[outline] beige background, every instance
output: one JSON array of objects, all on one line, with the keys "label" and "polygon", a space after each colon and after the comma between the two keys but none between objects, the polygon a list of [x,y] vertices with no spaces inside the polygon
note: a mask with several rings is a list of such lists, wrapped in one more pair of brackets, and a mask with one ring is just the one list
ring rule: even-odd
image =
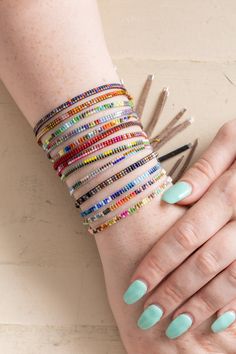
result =
[{"label": "beige background", "polygon": [[[65,187],[55,175],[41,150],[35,143],[31,129],[2,84],[0,84],[0,156],[1,160],[0,193],[0,352],[6,354],[124,354],[110,311],[107,304],[101,267],[93,240],[87,237]],[[170,94],[168,106],[163,115],[160,126],[170,119],[176,111],[186,105],[189,114],[195,116],[195,125],[182,135],[170,143],[168,147],[175,147],[198,136],[200,140],[197,156],[204,149],[219,127],[225,121],[236,117],[236,39],[236,0],[146,0],[118,1],[99,0],[107,40],[115,64],[130,91],[137,97],[147,74],[154,73],[155,79],[148,107],[145,111],[145,119],[149,117],[160,89],[165,86],[169,86]]]}]

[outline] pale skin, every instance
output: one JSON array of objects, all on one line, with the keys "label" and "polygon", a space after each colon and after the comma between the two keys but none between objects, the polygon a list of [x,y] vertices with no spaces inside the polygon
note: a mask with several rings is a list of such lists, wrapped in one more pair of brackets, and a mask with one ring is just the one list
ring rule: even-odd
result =
[{"label": "pale skin", "polygon": [[[52,0],[46,2],[25,0],[17,1],[0,2],[0,58],[1,78],[32,127],[41,116],[68,98],[105,82],[118,82],[119,80],[106,46],[95,1],[86,1],[71,0],[67,2]],[[134,305],[128,306],[123,301],[122,297],[133,273],[140,276],[135,270],[145,256],[164,234],[184,215],[186,210],[185,206],[169,205],[165,204],[156,199],[137,214],[123,221],[95,237],[99,253],[102,261],[109,301],[121,335],[127,354],[169,354],[234,353],[236,342],[233,327],[219,335],[213,335],[210,330],[210,323],[214,320],[213,311],[202,323],[177,340],[171,341],[166,338],[164,332],[176,306],[169,310],[169,315],[155,327],[145,332],[136,327],[136,323],[145,303],[149,299],[149,295]],[[202,190],[198,195],[197,200],[206,190]],[[207,193],[199,202],[203,203]],[[153,287],[157,284],[159,280],[155,280]],[[85,14],[89,12],[89,21]],[[147,272],[143,271],[142,275],[146,276]],[[207,228],[203,224],[202,231]],[[90,30],[92,24],[94,33]],[[216,229],[220,224],[214,224]],[[93,40],[96,32],[96,41]],[[223,170],[217,174],[223,174]],[[191,199],[185,200],[191,203]],[[163,266],[168,265],[165,261]],[[70,17],[70,21],[65,20]]]},{"label": "pale skin", "polygon": [[144,304],[145,309],[149,304],[158,304],[165,310],[163,318],[174,310],[174,318],[183,313],[190,314],[193,319],[192,330],[198,326],[210,316],[216,312],[220,315],[227,311],[236,311],[236,242],[235,235],[236,231],[235,214],[235,184],[236,180],[235,169],[235,140],[236,120],[224,124],[207,150],[202,156],[188,171],[180,180],[192,185],[192,193],[181,201],[181,205],[189,205],[195,203],[176,224],[171,227],[155,245],[139,265],[132,279],[143,279],[148,285],[148,291],[153,291]]}]

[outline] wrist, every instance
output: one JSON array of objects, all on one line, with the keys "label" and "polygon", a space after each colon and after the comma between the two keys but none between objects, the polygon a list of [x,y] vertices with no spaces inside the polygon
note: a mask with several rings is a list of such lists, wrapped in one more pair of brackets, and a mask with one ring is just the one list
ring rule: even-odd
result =
[{"label": "wrist", "polygon": [[[105,124],[106,128],[101,134],[101,125],[94,122],[104,117],[104,112],[99,110],[96,114],[91,114],[98,100],[106,105],[113,104],[130,100],[128,93],[123,96],[109,87],[109,94],[110,98],[100,92],[92,95],[92,99],[79,96],[79,105],[74,106],[77,113],[83,107],[83,100],[86,104],[86,116],[79,113],[75,115],[73,105],[69,104],[68,108],[62,107],[63,111],[56,109],[51,126],[51,116],[47,117],[47,125],[43,119],[44,127],[41,131],[36,130],[38,140],[47,150],[55,168],[66,183],[77,204],[81,207],[82,213],[90,223],[90,229],[94,233],[100,232],[124,218],[134,213],[151,202],[153,198],[159,198],[161,193],[168,185],[168,179],[157,160],[148,141],[147,136],[143,133],[137,116],[131,116],[127,123],[121,124],[116,122],[114,129]],[[120,148],[122,140],[129,145],[137,142],[137,135],[142,143],[142,149],[137,149],[125,160],[124,155],[118,155],[118,163],[109,169],[104,169],[104,163],[108,164],[114,161],[116,154],[107,157],[106,152]],[[73,173],[69,175],[70,165],[63,165],[66,160],[72,162]],[[51,149],[48,143],[55,134],[53,141],[58,143]],[[108,109],[113,115],[117,113],[118,107]],[[100,157],[97,161],[93,158],[106,154],[103,162]],[[99,211],[101,207],[105,207],[109,204],[104,213]],[[83,128],[84,121],[87,126],[85,135]],[[90,161],[91,157],[93,163],[87,165],[85,161]],[[63,139],[58,140],[58,130]],[[61,131],[64,124],[66,130]],[[148,145],[143,145],[145,140]],[[78,101],[73,100],[73,104]],[[87,183],[82,183],[83,179]],[[92,215],[95,210],[96,214]]]}]

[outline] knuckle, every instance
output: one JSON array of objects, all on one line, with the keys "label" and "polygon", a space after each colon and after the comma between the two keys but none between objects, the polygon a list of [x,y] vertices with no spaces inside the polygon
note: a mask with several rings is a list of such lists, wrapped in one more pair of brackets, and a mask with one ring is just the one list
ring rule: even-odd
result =
[{"label": "knuckle", "polygon": [[199,255],[196,260],[196,266],[197,268],[201,273],[202,274],[206,276],[212,275],[216,273],[217,273],[219,266],[218,264],[216,255],[214,253],[207,251],[209,252],[204,252]]},{"label": "knuckle", "polygon": [[165,286],[164,290],[164,294],[165,298],[167,298],[168,303],[172,303],[174,304],[183,302],[184,296],[183,292],[177,282],[173,281],[169,281]]},{"label": "knuckle", "polygon": [[211,314],[215,312],[217,307],[217,303],[214,298],[205,292],[199,295],[200,305],[201,311],[205,313]]},{"label": "knuckle", "polygon": [[229,276],[229,280],[235,287],[236,283],[236,261],[235,261],[229,266],[228,271]]},{"label": "knuckle", "polygon": [[194,249],[198,246],[199,242],[199,236],[198,238],[197,232],[194,226],[189,222],[182,222],[176,225],[175,234],[174,236],[176,241],[184,250],[189,251],[193,250]]},{"label": "knuckle", "polygon": [[156,277],[158,275],[159,278],[161,276],[159,275],[164,275],[164,270],[161,265],[162,262],[161,261],[159,257],[154,253],[150,253],[146,261],[145,269],[148,269],[149,274],[150,278]]},{"label": "knuckle", "polygon": [[215,179],[216,175],[215,169],[214,168],[212,164],[207,158],[203,157],[202,157],[192,166],[193,174],[197,173],[198,175],[200,171],[201,176],[202,178],[202,176],[208,180],[211,181]]}]

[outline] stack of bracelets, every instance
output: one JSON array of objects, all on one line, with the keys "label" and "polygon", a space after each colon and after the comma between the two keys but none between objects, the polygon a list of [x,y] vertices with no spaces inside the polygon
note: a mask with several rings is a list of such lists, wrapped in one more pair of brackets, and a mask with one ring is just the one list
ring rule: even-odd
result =
[{"label": "stack of bracelets", "polygon": [[[69,177],[74,178],[68,187],[70,195],[74,197],[76,207],[82,209],[81,214],[89,228],[90,234],[96,234],[130,215],[135,213],[170,186],[171,178],[167,176],[150,144],[138,117],[133,108],[133,99],[121,83],[114,83],[103,85],[87,91],[69,100],[56,108],[39,120],[34,128],[34,132],[38,143],[44,150],[61,180],[68,182]],[[81,206],[102,191],[106,192],[112,184],[126,176],[131,175],[134,170],[138,170],[142,165],[146,169],[125,183],[117,190],[107,195],[88,207]],[[105,171],[111,171],[124,161],[132,158],[136,159],[107,178],[102,178]],[[97,175],[101,179],[100,183],[91,188],[84,189]],[[92,165],[83,177],[78,176],[78,172]],[[128,131],[134,127],[138,128],[134,131]],[[149,194],[143,193],[149,189]],[[135,203],[129,204],[135,198]],[[82,188],[83,193],[78,194]],[[142,194],[146,195],[140,200]],[[109,219],[109,213],[113,214]],[[104,163],[99,162],[104,159]]]}]

